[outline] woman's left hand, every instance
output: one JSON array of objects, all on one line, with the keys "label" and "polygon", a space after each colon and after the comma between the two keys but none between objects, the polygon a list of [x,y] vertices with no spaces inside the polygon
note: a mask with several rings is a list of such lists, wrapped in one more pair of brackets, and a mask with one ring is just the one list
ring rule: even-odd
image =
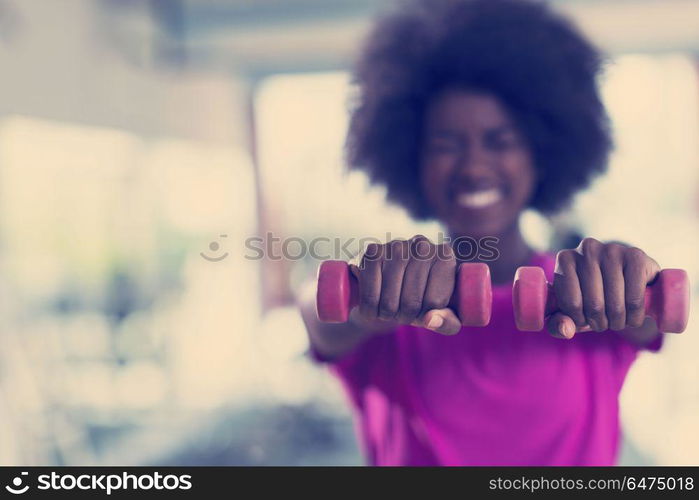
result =
[{"label": "woman's left hand", "polygon": [[593,238],[585,238],[576,249],[563,250],[557,253],[553,288],[559,310],[548,318],[547,329],[554,337],[571,338],[578,332],[593,330],[602,331],[609,329],[619,331],[629,328],[638,328],[644,324],[645,316],[644,302],[646,286],[654,280],[660,270],[658,263],[638,248],[615,242],[603,243]]}]

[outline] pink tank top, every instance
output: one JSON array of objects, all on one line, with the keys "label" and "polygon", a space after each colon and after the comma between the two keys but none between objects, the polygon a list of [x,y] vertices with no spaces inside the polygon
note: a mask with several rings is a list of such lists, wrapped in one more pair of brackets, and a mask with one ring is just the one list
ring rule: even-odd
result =
[{"label": "pink tank top", "polygon": [[[511,298],[511,285],[493,286],[493,314],[489,326],[482,328],[464,328],[456,336],[443,336],[422,328],[402,326],[390,333],[371,338],[343,357],[329,364],[331,370],[342,382],[354,411],[357,429],[367,461],[374,465],[612,465],[616,463],[619,440],[619,394],[626,375],[640,348],[613,331],[580,333],[571,340],[555,339],[545,332],[520,332],[514,326]],[[554,256],[546,253],[535,254],[531,264],[543,267],[549,280],[553,279]],[[647,349],[657,351],[663,342],[660,338]]]}]

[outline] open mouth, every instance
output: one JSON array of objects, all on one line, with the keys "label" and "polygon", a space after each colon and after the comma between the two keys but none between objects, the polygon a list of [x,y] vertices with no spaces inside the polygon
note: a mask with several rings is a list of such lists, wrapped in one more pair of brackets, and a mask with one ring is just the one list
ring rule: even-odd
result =
[{"label": "open mouth", "polygon": [[456,196],[456,203],[461,207],[469,209],[480,209],[487,208],[497,203],[503,199],[503,191],[499,188],[489,188],[483,190],[467,192],[462,192]]}]

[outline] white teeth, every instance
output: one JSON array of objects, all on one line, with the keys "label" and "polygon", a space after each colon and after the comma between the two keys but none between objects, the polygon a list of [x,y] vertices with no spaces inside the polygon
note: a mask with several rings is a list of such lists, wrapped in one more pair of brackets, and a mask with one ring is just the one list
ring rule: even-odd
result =
[{"label": "white teeth", "polygon": [[460,194],[457,199],[457,203],[462,206],[468,208],[483,208],[498,202],[502,199],[502,190],[495,188],[485,190]]}]

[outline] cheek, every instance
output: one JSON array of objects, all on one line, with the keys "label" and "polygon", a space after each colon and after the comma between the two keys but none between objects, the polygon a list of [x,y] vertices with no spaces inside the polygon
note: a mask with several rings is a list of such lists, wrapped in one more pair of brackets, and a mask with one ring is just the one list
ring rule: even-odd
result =
[{"label": "cheek", "polygon": [[537,172],[530,157],[527,155],[522,156],[518,155],[509,163],[510,181],[513,191],[523,204],[527,204],[533,195],[537,180]]},{"label": "cheek", "polygon": [[450,173],[452,168],[451,163],[444,158],[433,158],[429,160],[423,160],[420,167],[420,179],[423,192],[428,200],[433,201],[442,199],[441,193],[450,176]]}]

